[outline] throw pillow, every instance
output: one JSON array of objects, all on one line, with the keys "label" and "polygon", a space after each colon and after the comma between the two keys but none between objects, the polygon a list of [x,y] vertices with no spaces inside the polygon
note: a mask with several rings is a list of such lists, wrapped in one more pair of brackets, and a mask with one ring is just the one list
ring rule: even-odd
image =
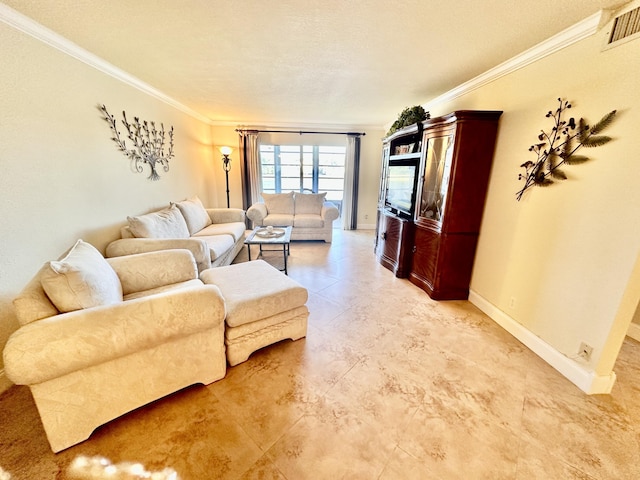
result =
[{"label": "throw pillow", "polygon": [[190,236],[188,228],[184,218],[181,212],[175,205],[171,205],[169,208],[143,215],[134,217],[127,217],[131,233],[138,238],[187,238]]},{"label": "throw pillow", "polygon": [[264,200],[265,205],[269,214],[285,214],[294,215],[294,201],[293,192],[288,193],[279,193],[273,194],[263,193],[261,194]]},{"label": "throw pillow", "polygon": [[306,194],[296,193],[295,198],[295,214],[316,214],[320,216],[326,195],[326,192],[319,194]]},{"label": "throw pillow", "polygon": [[49,262],[49,268],[44,268],[41,277],[42,287],[51,301],[61,313],[103,305],[118,303],[123,301],[122,287],[119,278],[113,269],[98,250],[90,244],[79,239],[68,253],[60,260]]},{"label": "throw pillow", "polygon": [[190,198],[176,204],[184,218],[190,234],[192,235],[200,231],[206,227],[212,224],[212,221],[198,196]]}]

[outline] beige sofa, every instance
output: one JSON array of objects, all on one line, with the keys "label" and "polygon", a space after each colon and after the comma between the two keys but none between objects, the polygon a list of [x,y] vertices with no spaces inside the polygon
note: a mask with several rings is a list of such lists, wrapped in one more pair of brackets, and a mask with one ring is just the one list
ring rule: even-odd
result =
[{"label": "beige sofa", "polygon": [[14,301],[15,310],[21,327],[11,335],[4,350],[5,373],[12,382],[30,387],[52,449],[56,452],[87,439],[95,428],[123,414],[187,386],[197,383],[208,384],[224,377],[226,370],[224,338],[225,303],[218,287],[204,284],[199,278],[194,258],[189,251],[176,249],[106,259],[91,245],[80,240],[62,259],[45,264]]},{"label": "beige sofa", "polygon": [[244,210],[228,208],[206,209],[197,196],[177,203],[173,203],[167,208],[139,216],[127,217],[128,224],[121,229],[121,238],[110,243],[106,249],[106,257],[115,257],[145,252],[169,249],[189,249],[195,257],[199,272],[211,267],[229,265],[241,250],[244,244],[246,227]]},{"label": "beige sofa", "polygon": [[252,221],[254,226],[293,226],[291,240],[323,240],[330,243],[332,239],[332,224],[339,216],[339,209],[331,202],[325,201],[326,193],[318,194],[307,194],[291,192],[287,193],[273,194],[262,193],[264,202],[253,204],[247,211],[246,215]]}]

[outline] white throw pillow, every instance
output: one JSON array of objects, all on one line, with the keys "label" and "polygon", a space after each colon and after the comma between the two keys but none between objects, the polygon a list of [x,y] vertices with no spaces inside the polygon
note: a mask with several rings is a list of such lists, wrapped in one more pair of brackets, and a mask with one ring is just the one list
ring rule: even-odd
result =
[{"label": "white throw pillow", "polygon": [[187,238],[190,236],[188,228],[184,218],[181,212],[175,205],[171,205],[169,208],[143,215],[134,217],[127,217],[131,233],[138,238]]},{"label": "white throw pillow", "polygon": [[319,194],[309,194],[295,193],[295,214],[316,214],[320,216],[326,195],[326,192]]},{"label": "white throw pillow", "polygon": [[212,221],[198,196],[190,198],[176,204],[185,219],[189,232],[192,235],[212,224]]},{"label": "white throw pillow", "polygon": [[123,301],[123,292],[119,278],[113,269],[98,250],[90,244],[79,239],[68,253],[60,260],[49,262],[49,268],[42,269],[41,282],[44,290],[51,301],[61,313],[103,305],[118,303]]},{"label": "white throw pillow", "polygon": [[294,215],[294,201],[293,192],[288,193],[279,193],[273,194],[263,193],[261,194],[264,200],[265,205],[269,214],[285,214]]}]

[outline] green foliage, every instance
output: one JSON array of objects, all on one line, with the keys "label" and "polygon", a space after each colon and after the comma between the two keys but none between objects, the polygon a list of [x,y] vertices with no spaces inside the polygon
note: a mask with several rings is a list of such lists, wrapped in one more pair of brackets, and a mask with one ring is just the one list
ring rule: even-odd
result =
[{"label": "green foliage", "polygon": [[431,117],[428,111],[427,113],[422,106],[418,105],[417,106],[405,108],[399,115],[397,120],[392,125],[387,133],[388,136],[405,127],[425,120]]},{"label": "green foliage", "polygon": [[574,154],[582,147],[591,148],[601,146],[611,141],[611,137],[600,135],[596,135],[611,125],[616,113],[616,109],[610,112],[591,128],[582,117],[576,123],[574,117],[567,121],[562,118],[566,110],[572,108],[571,104],[558,98],[559,106],[554,112],[550,111],[546,114],[546,118],[553,118],[555,124],[549,132],[542,131],[538,136],[539,143],[530,146],[529,151],[534,153],[537,157],[536,161],[528,161],[520,165],[525,170],[525,174],[519,174],[519,180],[524,180],[524,187],[515,194],[518,201],[527,189],[533,186],[548,186],[554,183],[552,179],[564,180],[568,177],[559,167],[563,165],[577,165],[587,161],[588,157]]}]

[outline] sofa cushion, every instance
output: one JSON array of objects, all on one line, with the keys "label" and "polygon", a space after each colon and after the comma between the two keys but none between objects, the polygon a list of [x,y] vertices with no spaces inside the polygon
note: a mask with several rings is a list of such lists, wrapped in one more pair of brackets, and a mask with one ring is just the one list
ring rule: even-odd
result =
[{"label": "sofa cushion", "polygon": [[58,310],[63,313],[97,306],[113,304],[123,301],[123,293],[120,281],[114,270],[95,247],[79,239],[72,248],[61,260],[49,262],[49,267],[42,271],[41,281],[44,290]]},{"label": "sofa cushion", "polygon": [[203,205],[200,199],[196,196],[185,200],[176,204],[183,216],[190,234],[192,235],[200,231],[206,227],[212,224],[212,220]]},{"label": "sofa cushion", "polygon": [[235,241],[238,241],[245,234],[246,228],[246,224],[243,222],[230,222],[232,223],[212,224],[192,236],[198,238],[202,236],[210,236],[223,234],[232,235]]},{"label": "sofa cushion", "polygon": [[225,234],[219,234],[221,235],[207,236],[198,236],[197,238],[204,241],[209,249],[211,257],[212,262],[232,249],[235,243],[233,236]]},{"label": "sofa cushion", "polygon": [[308,194],[296,193],[294,198],[295,208],[295,214],[313,214],[320,215],[322,210],[326,195],[326,192],[318,194]]},{"label": "sofa cushion", "polygon": [[261,194],[263,198],[269,214],[285,214],[294,215],[294,195],[293,191],[288,193],[273,194],[263,193]]},{"label": "sofa cushion", "polygon": [[192,279],[190,280],[172,284],[159,286],[151,289],[140,291],[135,292],[124,295],[124,300],[126,301],[158,294],[183,288],[197,287],[202,285],[204,283],[198,279]]},{"label": "sofa cushion", "polygon": [[125,301],[128,295],[137,292],[148,291],[161,286],[175,284],[198,278],[198,272],[195,259],[190,250],[172,248],[168,249],[114,257],[105,259],[117,274],[122,286]]},{"label": "sofa cushion", "polygon": [[184,218],[179,209],[174,204],[168,208],[147,214],[133,217],[127,217],[131,232],[136,238],[186,238],[190,237],[188,228]]},{"label": "sofa cushion", "polygon": [[311,228],[324,228],[324,221],[320,215],[312,214],[296,214],[294,218],[294,227]]},{"label": "sofa cushion", "polygon": [[269,214],[263,219],[262,226],[294,226],[294,216],[290,214]]}]

